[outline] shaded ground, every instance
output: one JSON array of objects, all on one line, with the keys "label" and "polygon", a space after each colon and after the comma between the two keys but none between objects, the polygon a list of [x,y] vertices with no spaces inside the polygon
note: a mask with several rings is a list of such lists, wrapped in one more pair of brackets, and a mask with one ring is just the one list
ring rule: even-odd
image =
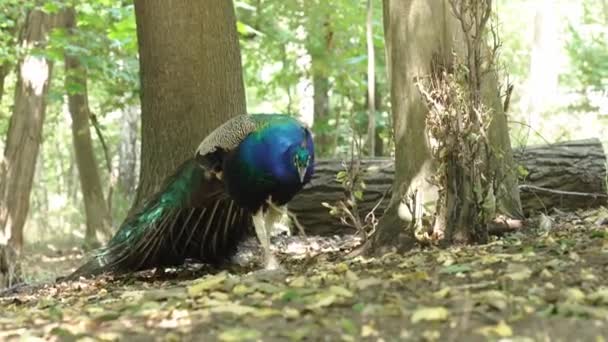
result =
[{"label": "shaded ground", "polygon": [[[413,251],[405,255],[390,254],[380,258],[338,260],[343,253],[333,252],[302,258],[287,257],[284,261],[285,273],[246,272],[242,269],[197,276],[210,270],[188,268],[168,273],[161,279],[153,277],[150,272],[127,278],[113,279],[108,277],[95,280],[48,285],[36,291],[28,289],[0,298],[0,340],[16,340],[29,337],[66,341],[90,337],[103,340],[169,340],[224,341],[261,340],[265,341],[304,340],[316,341],[397,340],[483,341],[487,340],[532,341],[608,341],[608,225],[608,211],[604,210],[556,215],[552,225],[546,219],[536,228],[503,237],[483,246],[457,247],[445,250],[430,248]],[[61,255],[65,260],[29,258],[29,269],[47,269],[50,274],[55,266],[78,264],[74,255]],[[315,240],[303,247],[327,250],[338,244],[348,247],[352,241],[332,241]],[[282,244],[282,251],[301,251],[303,245]],[[45,278],[45,272],[39,272],[40,280]]]}]

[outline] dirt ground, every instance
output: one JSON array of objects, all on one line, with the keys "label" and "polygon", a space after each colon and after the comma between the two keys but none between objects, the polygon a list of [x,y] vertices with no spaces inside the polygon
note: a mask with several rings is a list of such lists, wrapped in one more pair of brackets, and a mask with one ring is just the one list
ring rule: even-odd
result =
[{"label": "dirt ground", "polygon": [[[285,271],[272,273],[241,268],[219,271],[193,265],[158,276],[149,272],[121,278],[102,277],[95,280],[22,287],[5,293],[0,298],[0,340],[13,341],[38,339],[64,341],[102,340],[233,341],[499,341],[608,341],[608,210],[603,209],[573,213],[561,213],[521,232],[500,237],[485,245],[453,247],[449,249],[427,248],[412,251],[404,255],[389,254],[379,258],[344,258],[341,249],[348,249],[354,240],[293,239],[280,245]],[[82,261],[79,253],[49,250],[42,254],[31,254],[26,261],[25,268],[30,282],[49,281],[59,274],[66,274]]]}]

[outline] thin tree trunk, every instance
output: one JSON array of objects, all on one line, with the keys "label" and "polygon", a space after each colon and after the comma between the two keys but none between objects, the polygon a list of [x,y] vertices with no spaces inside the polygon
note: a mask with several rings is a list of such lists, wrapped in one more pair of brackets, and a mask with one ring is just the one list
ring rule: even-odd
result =
[{"label": "thin tree trunk", "polygon": [[[10,236],[11,244],[19,251],[23,244],[23,228],[29,208],[29,201],[35,167],[40,144],[45,112],[46,98],[53,64],[48,60],[38,55],[26,53],[24,57],[18,64],[18,77],[16,87],[13,114],[10,120],[3,161],[0,172],[0,231],[4,231],[5,236]],[[47,14],[40,10],[34,9],[28,13],[25,25],[20,40],[27,48],[44,47],[48,33],[62,21],[62,13],[54,14]]]},{"label": "thin tree trunk", "polygon": [[[119,147],[118,178],[118,183],[122,191],[128,196],[134,193],[137,187],[138,159],[139,155],[138,146],[138,132],[140,115],[137,108],[129,106],[122,111],[121,130],[121,139]],[[130,197],[127,199],[131,200],[134,198]]]},{"label": "thin tree trunk", "polygon": [[313,41],[309,41],[308,52],[311,57],[311,69],[313,85],[313,109],[314,121],[313,130],[315,133],[315,151],[318,155],[323,156],[333,155],[335,148],[332,144],[334,140],[328,126],[330,118],[330,96],[329,98],[330,85],[328,75],[328,64],[329,52],[332,46],[333,34],[331,28],[329,19],[325,19],[323,23],[324,44],[317,44]]},{"label": "thin tree trunk", "polygon": [[163,1],[135,0],[135,9],[140,60],[142,117],[142,145],[140,181],[134,208],[138,207],[147,197],[156,191],[166,177],[171,174],[180,163],[193,156],[198,145],[207,134],[231,117],[246,113],[245,96],[234,9],[231,1],[221,0],[210,0],[202,2],[197,0],[181,0]]},{"label": "thin tree trunk", "polygon": [[[72,132],[74,148],[85,208],[86,218],[85,248],[93,248],[99,245],[98,235],[104,240],[108,240],[111,235],[111,218],[104,197],[98,169],[98,164],[95,158],[90,129],[87,84],[87,71],[81,64],[78,57],[65,53],[65,86],[68,98],[68,105],[72,120]],[[66,25],[70,35],[76,28],[76,14],[74,9],[68,9]],[[79,91],[69,91],[75,88]]]},{"label": "thin tree trunk", "polygon": [[327,76],[325,73],[322,58],[314,55],[312,57],[312,67],[313,73],[312,77],[313,81],[313,105],[314,125],[313,129],[315,132],[315,146],[317,154],[324,156],[333,154],[332,141],[331,135],[327,126],[330,118],[329,113],[329,81]]},{"label": "thin tree trunk", "polygon": [[375,115],[376,111],[375,98],[375,55],[373,37],[373,4],[372,0],[367,0],[367,20],[366,24],[368,64],[367,65],[367,77],[368,113],[368,149],[370,157],[374,157],[376,152],[376,126]]},{"label": "thin tree trunk", "polygon": [[0,103],[1,103],[4,92],[5,80],[9,73],[10,69],[10,64],[6,62],[0,65]]}]

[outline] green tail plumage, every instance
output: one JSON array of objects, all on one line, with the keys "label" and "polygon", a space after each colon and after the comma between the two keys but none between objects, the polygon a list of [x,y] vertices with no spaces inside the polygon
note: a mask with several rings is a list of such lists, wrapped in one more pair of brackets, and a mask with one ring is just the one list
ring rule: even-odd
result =
[{"label": "green tail plumage", "polygon": [[237,246],[251,226],[251,216],[247,211],[236,206],[224,191],[223,183],[199,166],[194,159],[190,159],[182,164],[172,176],[168,178],[161,190],[136,213],[125,220],[107,246],[101,249],[86,263],[66,278],[75,279],[82,276],[86,277],[108,272],[123,273],[164,266],[179,265],[187,259],[194,259],[209,263],[218,263],[224,261],[235,252]]}]

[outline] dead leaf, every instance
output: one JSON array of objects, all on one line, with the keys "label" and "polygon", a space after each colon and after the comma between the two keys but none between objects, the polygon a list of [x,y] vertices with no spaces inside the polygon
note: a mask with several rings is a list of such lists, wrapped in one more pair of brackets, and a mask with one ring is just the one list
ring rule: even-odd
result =
[{"label": "dead leaf", "polygon": [[329,287],[329,292],[337,296],[348,298],[349,298],[353,297],[353,293],[349,290],[345,288],[340,286],[333,285]]},{"label": "dead leaf", "polygon": [[197,296],[204,292],[204,291],[213,290],[221,287],[222,283],[227,279],[227,274],[225,271],[214,275],[208,276],[196,281],[193,285],[189,286],[187,291],[189,296],[194,297],[192,296]]},{"label": "dead leaf", "polygon": [[363,290],[369,287],[379,285],[383,283],[383,281],[377,278],[365,278],[358,281],[357,281],[356,285],[359,290]]},{"label": "dead leaf", "polygon": [[222,332],[218,335],[219,340],[227,342],[246,341],[257,340],[261,337],[261,333],[257,330],[241,328],[234,328]]},{"label": "dead leaf", "polygon": [[485,336],[486,337],[509,337],[513,335],[512,328],[503,321],[500,321],[498,324],[494,325],[487,326],[476,329],[476,332]]},{"label": "dead leaf", "polygon": [[417,323],[421,321],[443,321],[447,320],[449,316],[449,312],[446,308],[442,307],[423,307],[415,310],[411,317],[411,323]]},{"label": "dead leaf", "polygon": [[253,307],[228,302],[223,305],[216,306],[211,308],[209,312],[216,313],[228,313],[233,314],[239,316],[246,315],[254,313],[257,309]]},{"label": "dead leaf", "polygon": [[312,303],[306,306],[308,310],[312,310],[330,306],[336,301],[337,297],[336,295],[332,294],[322,294],[319,299]]},{"label": "dead leaf", "polygon": [[514,281],[521,281],[529,279],[532,274],[532,272],[529,268],[524,265],[520,264],[509,264],[506,271],[505,277]]}]

